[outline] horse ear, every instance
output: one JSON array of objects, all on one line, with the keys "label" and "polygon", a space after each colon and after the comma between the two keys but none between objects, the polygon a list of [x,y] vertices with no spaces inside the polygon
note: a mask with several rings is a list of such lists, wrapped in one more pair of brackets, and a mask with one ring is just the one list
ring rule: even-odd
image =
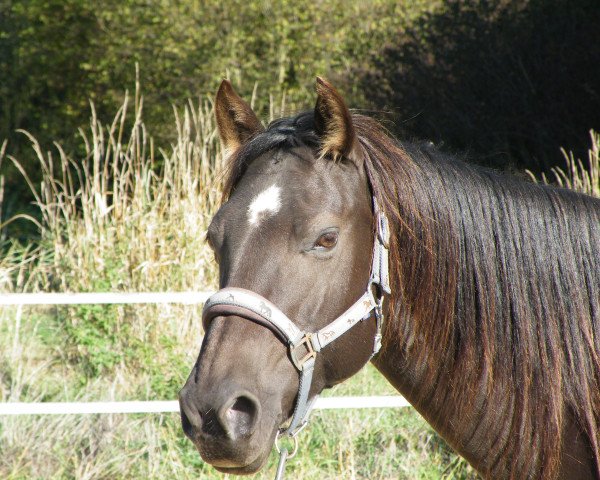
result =
[{"label": "horse ear", "polygon": [[314,113],[315,130],[321,141],[321,155],[330,155],[335,159],[342,157],[346,157],[354,160],[356,156],[357,140],[351,114],[342,97],[336,89],[324,79],[317,77],[316,82],[317,100]]},{"label": "horse ear", "polygon": [[217,124],[221,142],[226,152],[233,152],[252,137],[265,130],[251,108],[234,90],[231,84],[228,80],[224,79],[221,84],[217,92],[215,102],[215,112]]}]

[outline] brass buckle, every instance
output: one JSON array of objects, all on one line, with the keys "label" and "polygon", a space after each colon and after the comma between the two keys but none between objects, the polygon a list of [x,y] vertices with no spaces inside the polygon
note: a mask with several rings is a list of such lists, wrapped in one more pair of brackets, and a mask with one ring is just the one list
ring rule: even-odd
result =
[{"label": "brass buckle", "polygon": [[[306,333],[299,343],[295,345],[290,345],[290,354],[291,360],[295,367],[300,371],[302,371],[305,363],[312,358],[316,358],[317,353],[314,349],[311,341],[312,337],[312,333]],[[299,361],[295,354],[296,350],[303,345],[306,349],[306,354]]]}]

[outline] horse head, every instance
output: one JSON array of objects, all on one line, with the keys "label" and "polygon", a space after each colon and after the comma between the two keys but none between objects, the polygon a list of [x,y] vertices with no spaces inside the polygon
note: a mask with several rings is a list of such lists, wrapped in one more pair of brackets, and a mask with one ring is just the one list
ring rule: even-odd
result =
[{"label": "horse head", "polygon": [[[182,425],[187,436],[193,441],[204,460],[223,472],[249,474],[258,470],[265,464],[277,434],[293,417],[301,390],[299,372],[290,358],[289,338],[281,338],[269,322],[278,311],[285,331],[288,320],[290,331],[317,332],[352,307],[368,289],[372,259],[375,225],[372,196],[362,159],[362,150],[354,131],[350,113],[339,93],[325,81],[317,79],[317,102],[314,111],[274,122],[265,130],[248,104],[235,93],[229,82],[223,80],[216,97],[215,108],[220,137],[228,157],[230,171],[225,201],[209,225],[207,238],[220,268],[220,288],[225,289],[218,309],[215,303],[204,316],[206,332],[197,361],[180,395]],[[371,358],[377,325],[367,314],[366,321],[346,321],[351,328],[316,355],[309,389],[305,387],[308,402],[324,389],[343,381],[358,371]],[[256,296],[256,309],[250,312],[246,303],[241,309],[237,303],[238,290]],[[362,298],[366,312],[371,312],[368,299]],[[326,331],[322,342],[329,342]]]}]

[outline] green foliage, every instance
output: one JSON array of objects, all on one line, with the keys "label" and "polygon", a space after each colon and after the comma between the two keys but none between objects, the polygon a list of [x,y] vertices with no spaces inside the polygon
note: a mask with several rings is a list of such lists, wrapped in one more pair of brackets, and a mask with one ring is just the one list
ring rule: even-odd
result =
[{"label": "green foliage", "polygon": [[[171,114],[169,105],[207,93],[212,95],[219,79],[227,75],[239,80],[244,76],[243,93],[249,94],[255,82],[259,83],[263,92],[289,92],[290,106],[306,105],[306,90],[311,91],[315,73],[322,73],[343,66],[349,48],[356,51],[361,44],[346,44],[351,31],[353,42],[360,38],[359,32],[372,29],[379,8],[389,8],[392,2],[378,2],[368,8],[358,1],[344,2],[340,0],[321,5],[311,2],[183,1],[120,2],[108,0],[99,3],[88,0],[34,0],[29,2],[12,2],[4,6],[0,19],[0,71],[12,72],[0,80],[0,104],[3,110],[0,116],[0,138],[9,137],[15,142],[14,130],[20,128],[30,131],[44,144],[49,140],[72,140],[72,132],[86,121],[88,96],[95,102],[101,119],[122,99],[123,88],[134,84],[134,64],[139,62],[151,110],[146,112],[146,122],[152,126],[156,136],[169,136],[166,126]],[[323,51],[322,44],[332,47]]]},{"label": "green foliage", "polygon": [[[80,148],[73,132],[88,122],[88,97],[95,103],[100,121],[108,121],[114,108],[122,102],[124,89],[133,87],[135,80],[135,63],[139,64],[146,91],[145,121],[160,145],[175,138],[170,128],[171,104],[181,104],[187,99],[214,93],[220,79],[227,75],[239,84],[241,93],[250,97],[254,85],[258,83],[261,93],[256,106],[263,114],[267,113],[270,95],[286,94],[289,110],[296,110],[312,106],[314,77],[318,74],[341,77],[370,53],[374,53],[399,27],[438,0],[422,0],[403,6],[391,0],[379,0],[367,3],[356,0],[273,2],[232,0],[178,1],[153,0],[149,1],[34,0],[27,2],[9,2],[0,7],[0,71],[11,73],[0,78],[0,139],[9,138],[11,151],[27,162],[26,168],[35,177],[36,171],[23,154],[28,151],[26,138],[14,132],[19,128],[32,132],[45,150],[56,139],[69,151]],[[10,174],[11,188],[18,188],[16,177]]]},{"label": "green foliage", "polygon": [[82,305],[65,315],[64,329],[67,344],[72,348],[71,356],[78,364],[86,378],[94,378],[113,371],[114,367],[122,361],[126,361],[121,348],[118,348],[122,341],[128,335],[127,328],[120,327],[115,309],[99,305]]},{"label": "green foliage", "polygon": [[0,103],[2,110],[0,126],[0,137],[13,137],[14,129],[21,128],[43,133],[45,139],[62,137],[73,132],[73,118],[80,114],[87,103],[86,89],[91,88],[92,84],[81,67],[81,63],[93,55],[97,30],[94,3],[75,0],[59,1],[33,0],[29,2],[4,2],[0,16],[0,71],[11,73],[3,76],[0,82]]}]

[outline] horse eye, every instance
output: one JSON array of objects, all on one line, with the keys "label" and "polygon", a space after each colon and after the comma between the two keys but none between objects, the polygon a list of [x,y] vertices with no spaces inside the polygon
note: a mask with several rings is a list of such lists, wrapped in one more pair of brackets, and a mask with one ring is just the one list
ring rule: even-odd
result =
[{"label": "horse eye", "polygon": [[337,243],[338,237],[338,232],[328,232],[323,234],[319,237],[315,243],[315,247],[317,248],[330,249],[334,247]]}]

